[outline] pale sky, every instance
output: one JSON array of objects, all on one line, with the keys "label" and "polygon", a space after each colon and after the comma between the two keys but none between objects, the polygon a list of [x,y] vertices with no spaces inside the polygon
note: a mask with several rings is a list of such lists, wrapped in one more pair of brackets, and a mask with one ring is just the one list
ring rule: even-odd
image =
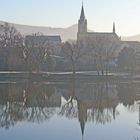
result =
[{"label": "pale sky", "polygon": [[[58,27],[67,27],[77,23],[80,15],[82,0],[0,0],[0,20],[15,23],[29,25],[45,26]],[[118,35],[127,36],[131,35],[140,34],[140,0],[83,0],[84,3],[85,15],[87,19],[88,23],[88,28],[95,31],[108,32],[112,31],[112,26],[114,20],[116,24],[116,31]]]}]

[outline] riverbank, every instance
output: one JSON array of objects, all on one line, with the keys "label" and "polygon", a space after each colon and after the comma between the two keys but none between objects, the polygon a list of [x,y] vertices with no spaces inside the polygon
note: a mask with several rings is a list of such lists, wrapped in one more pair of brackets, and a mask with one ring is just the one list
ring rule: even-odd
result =
[{"label": "riverbank", "polygon": [[95,80],[140,80],[140,75],[133,75],[133,76],[127,73],[108,73],[108,75],[99,75],[98,77],[97,72],[93,71],[81,72],[77,72],[75,76],[70,72],[41,72],[37,73],[35,72],[31,73],[27,72],[23,72],[7,71],[2,71],[4,72],[0,72],[0,80],[9,80],[18,79],[16,80],[31,79],[37,81],[37,80],[54,81],[68,81],[73,79],[74,77],[77,80]]}]

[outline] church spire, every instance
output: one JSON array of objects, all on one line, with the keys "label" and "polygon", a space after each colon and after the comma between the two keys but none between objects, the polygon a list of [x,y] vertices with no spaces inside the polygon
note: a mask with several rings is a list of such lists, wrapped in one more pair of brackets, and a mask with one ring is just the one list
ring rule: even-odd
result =
[{"label": "church spire", "polygon": [[117,32],[116,31],[115,26],[115,22],[113,22],[113,33]]},{"label": "church spire", "polygon": [[82,140],[83,140],[84,131],[85,127],[85,122],[84,121],[80,122],[80,123],[82,135]]},{"label": "church spire", "polygon": [[86,32],[87,34],[87,21],[85,17],[84,8],[83,4],[82,2],[81,14],[80,15],[80,19],[78,21],[78,34],[77,39],[79,35],[79,33],[85,34]]},{"label": "church spire", "polygon": [[83,3],[82,1],[82,6],[81,11],[80,20],[85,20],[85,16],[84,11]]}]

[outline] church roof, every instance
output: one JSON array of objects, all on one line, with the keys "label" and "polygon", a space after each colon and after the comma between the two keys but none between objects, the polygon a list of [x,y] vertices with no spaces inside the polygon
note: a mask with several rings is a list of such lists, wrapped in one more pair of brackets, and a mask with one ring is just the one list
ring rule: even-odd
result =
[{"label": "church roof", "polygon": [[116,40],[121,41],[117,34],[112,32],[88,32],[88,36],[90,37],[103,38],[104,37],[110,39],[118,39]]},{"label": "church roof", "polygon": [[46,36],[46,39],[50,41],[61,41],[61,39],[60,35],[55,35],[57,36]]},{"label": "church roof", "polygon": [[138,41],[122,41],[122,43],[133,44],[139,44],[140,46],[140,42]]},{"label": "church roof", "polygon": [[37,36],[31,35],[27,35],[25,38],[25,44],[31,43],[38,44],[36,43],[41,43],[41,44],[49,41],[52,42],[61,42],[61,38],[60,35],[55,35],[49,36],[41,35]]},{"label": "church roof", "polygon": [[138,41],[121,41],[122,44],[130,47],[134,48],[137,47],[135,48],[140,48],[140,42]]},{"label": "church roof", "polygon": [[99,35],[114,35],[114,33],[110,32],[88,32],[88,34]]}]

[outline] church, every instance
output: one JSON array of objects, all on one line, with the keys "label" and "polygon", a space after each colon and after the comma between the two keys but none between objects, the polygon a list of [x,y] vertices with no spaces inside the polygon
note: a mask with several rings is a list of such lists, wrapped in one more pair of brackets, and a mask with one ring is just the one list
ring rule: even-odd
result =
[{"label": "church", "polygon": [[[113,27],[112,32],[88,32],[87,27],[87,20],[85,16],[84,9],[83,4],[81,10],[80,18],[78,21],[78,27],[77,38],[77,42],[78,46],[84,48],[84,53],[85,51],[87,55],[81,59],[81,63],[82,62],[84,67],[88,68],[90,66],[93,66],[89,69],[94,69],[96,65],[96,69],[100,69],[104,67],[105,63],[107,63],[107,65],[116,65],[116,59],[120,51],[121,46],[122,42],[120,37],[116,34],[115,25],[115,23],[113,23]],[[87,64],[88,66],[86,66]]]},{"label": "church", "polygon": [[113,23],[113,28],[112,32],[88,32],[87,29],[87,19],[85,17],[84,9],[83,5],[82,5],[80,18],[78,22],[78,29],[77,38],[77,42],[81,44],[81,43],[85,45],[86,47],[89,43],[93,43],[98,40],[101,44],[101,40],[105,42],[102,43],[105,43],[109,41],[109,42],[112,41],[118,44],[122,41],[121,40],[116,33],[115,27],[115,23]]},{"label": "church", "polygon": [[[82,61],[83,63],[85,59],[85,64],[83,65],[87,64],[87,62],[90,56],[93,59],[88,61],[91,62],[87,65],[95,65],[99,59],[103,59],[100,61],[110,64],[108,65],[116,66],[117,64],[119,54],[122,50],[124,48],[133,48],[135,52],[138,64],[140,64],[139,57],[140,59],[140,42],[136,41],[124,41],[120,39],[122,38],[118,36],[116,32],[115,25],[115,23],[113,23],[113,25],[112,32],[88,32],[87,27],[87,20],[85,16],[84,9],[83,4],[81,10],[80,18],[78,21],[78,25],[77,40],[77,44],[81,47],[82,45],[85,49],[86,53],[90,52],[89,53],[88,57],[83,59]],[[95,54],[98,53],[97,55]],[[100,65],[102,65],[101,63]]]}]

